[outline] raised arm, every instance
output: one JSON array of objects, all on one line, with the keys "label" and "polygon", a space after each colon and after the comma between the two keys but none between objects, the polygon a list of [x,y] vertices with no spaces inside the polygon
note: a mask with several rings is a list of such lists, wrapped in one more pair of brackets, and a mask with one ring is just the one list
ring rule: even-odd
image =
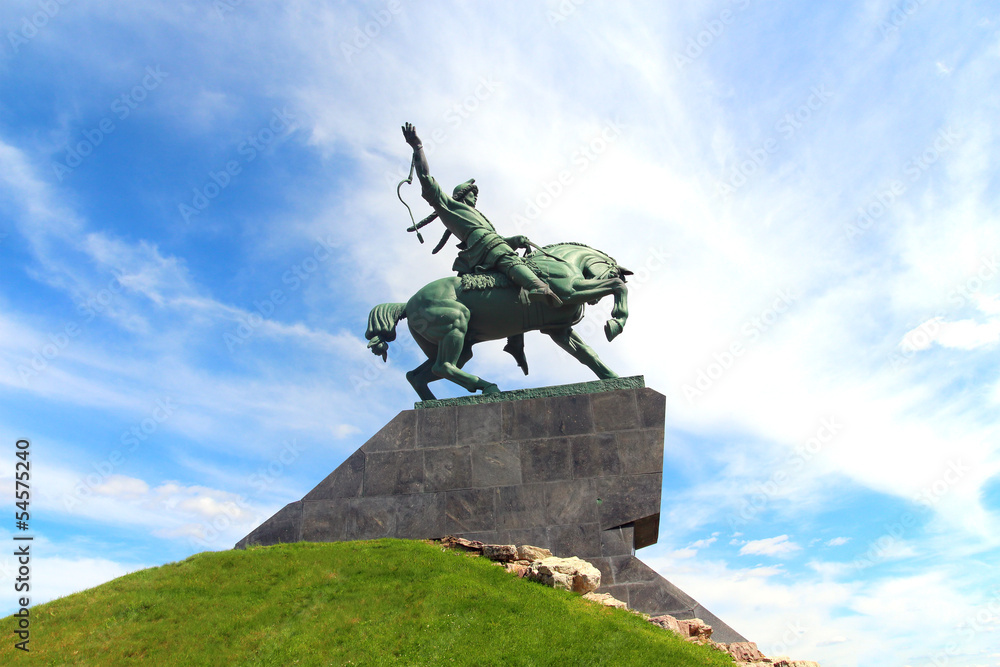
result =
[{"label": "raised arm", "polygon": [[413,150],[413,158],[417,175],[422,185],[426,182],[429,177],[429,169],[426,157],[423,150],[421,141],[416,133],[415,127],[410,123],[405,123],[402,127],[402,131],[406,142],[410,145]]}]

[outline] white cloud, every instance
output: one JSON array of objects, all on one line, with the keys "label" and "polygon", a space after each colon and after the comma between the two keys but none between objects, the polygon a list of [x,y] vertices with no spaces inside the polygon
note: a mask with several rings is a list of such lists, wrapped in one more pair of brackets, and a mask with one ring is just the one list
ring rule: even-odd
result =
[{"label": "white cloud", "polygon": [[852,539],[849,537],[836,537],[831,539],[826,542],[826,546],[834,547],[837,546],[841,546],[848,543]]},{"label": "white cloud", "polygon": [[740,555],[763,555],[775,557],[786,556],[801,550],[801,547],[795,543],[790,541],[788,535],[775,536],[776,537],[750,541],[741,547],[740,551]]},{"label": "white cloud", "polygon": [[93,487],[93,492],[103,496],[116,497],[114,496],[127,497],[136,497],[145,495],[149,490],[148,484],[142,480],[117,474],[112,474],[104,482]]}]

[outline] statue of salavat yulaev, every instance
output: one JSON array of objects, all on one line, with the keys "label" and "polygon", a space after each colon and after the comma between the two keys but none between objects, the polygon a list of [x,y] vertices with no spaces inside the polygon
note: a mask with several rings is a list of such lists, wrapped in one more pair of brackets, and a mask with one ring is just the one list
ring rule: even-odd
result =
[{"label": "statue of salavat yulaev", "polygon": [[[411,334],[429,359],[406,375],[422,400],[434,399],[428,383],[444,378],[453,381],[471,392],[497,393],[498,385],[461,370],[472,356],[472,346],[481,341],[509,339],[505,350],[512,354],[526,375],[529,371],[523,351],[523,332],[537,330],[550,336],[556,343],[602,378],[618,377],[571,328],[583,319],[584,307],[612,294],[615,303],[604,330],[609,341],[621,333],[628,315],[625,277],[632,274],[607,254],[579,243],[562,243],[539,247],[523,236],[503,238],[484,215],[475,208],[479,193],[473,178],[457,186],[449,197],[430,174],[427,160],[414,127],[408,123],[402,127],[405,140],[412,148],[411,179],[415,170],[425,199],[435,212],[407,230],[416,232],[439,217],[447,230],[433,252],[438,252],[453,234],[459,239],[459,253],[453,267],[459,276],[438,279],[421,288],[407,303],[382,303],[371,310],[366,335],[371,351],[387,360],[388,343],[395,339],[397,323],[406,317]],[[526,249],[525,257],[518,256],[516,249]]]}]

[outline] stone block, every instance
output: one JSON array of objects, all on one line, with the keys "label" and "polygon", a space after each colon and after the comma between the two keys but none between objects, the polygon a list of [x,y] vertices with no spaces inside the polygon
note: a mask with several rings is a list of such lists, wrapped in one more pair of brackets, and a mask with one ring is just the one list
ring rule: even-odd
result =
[{"label": "stone block", "polygon": [[600,557],[599,532],[598,523],[555,526],[548,526],[547,531],[548,542],[545,546],[551,550],[555,555],[563,557],[576,556],[586,559]]},{"label": "stone block", "polygon": [[630,555],[608,558],[612,569],[614,582],[628,582],[632,583],[649,582],[654,582],[661,579],[660,575],[649,567],[639,559]]},{"label": "stone block", "polygon": [[496,531],[496,522],[495,499],[497,494],[494,489],[466,489],[446,492],[446,522],[445,527],[447,532],[455,535],[473,532]]},{"label": "stone block", "polygon": [[255,545],[268,545],[282,543],[293,543],[301,540],[302,501],[296,501],[287,505],[241,540],[236,546],[240,548]]},{"label": "stone block", "polygon": [[305,496],[302,500],[315,500],[358,497],[361,493],[365,467],[365,454],[363,450],[359,449],[329,475],[324,480]]},{"label": "stone block", "polygon": [[348,499],[327,499],[323,500],[303,500],[301,539],[305,541],[338,541],[344,539],[348,503]]},{"label": "stone block", "polygon": [[472,459],[472,470],[471,485],[478,488],[502,486],[518,484],[522,483],[521,470],[520,445],[516,442],[501,442],[503,443],[475,444],[471,445]]},{"label": "stone block", "polygon": [[413,449],[415,445],[416,423],[416,410],[408,410],[400,413],[364,444],[361,449],[365,452],[385,451],[407,449]]},{"label": "stone block", "polygon": [[593,418],[591,410],[590,395],[579,395],[537,399],[503,403],[503,422],[502,427],[505,440],[520,440],[581,434],[593,432]]},{"label": "stone block", "polygon": [[622,466],[622,472],[629,475],[651,473],[661,473],[663,469],[664,428],[654,428],[631,431],[621,431],[616,434],[617,447]]},{"label": "stone block", "polygon": [[659,513],[662,474],[646,474],[595,479],[599,500],[599,514],[602,530],[630,523],[639,518]]},{"label": "stone block", "polygon": [[693,608],[697,603],[681,591],[664,580],[655,580],[636,584],[630,589],[630,606],[651,615],[659,615],[668,614],[677,618],[693,618]]},{"label": "stone block", "polygon": [[525,441],[521,443],[520,453],[522,482],[526,483],[568,480],[573,478],[572,448],[570,438],[549,438],[547,439]]},{"label": "stone block", "polygon": [[546,510],[546,522],[550,525],[597,523],[598,519],[597,497],[594,482],[590,479],[572,480],[544,484],[545,495],[544,506]]},{"label": "stone block", "polygon": [[423,477],[424,467],[422,450],[375,452],[366,455],[364,482],[362,492],[362,496],[387,496],[421,492],[423,488]]},{"label": "stone block", "polygon": [[600,531],[601,545],[601,554],[604,556],[628,556],[632,555],[633,549],[633,527],[627,525]]},{"label": "stone block", "polygon": [[640,422],[642,428],[661,428],[665,423],[665,396],[649,388],[641,388],[636,390],[636,396]]},{"label": "stone block", "polygon": [[396,499],[396,522],[395,537],[403,539],[435,539],[443,537],[448,533],[445,525],[446,503],[446,493],[424,493],[401,496]]},{"label": "stone block", "polygon": [[636,398],[636,390],[624,390],[592,395],[591,399],[592,405],[594,429],[599,432],[627,430],[636,428],[639,424],[639,419]]},{"label": "stone block", "polygon": [[457,411],[457,420],[456,443],[462,445],[483,444],[500,442],[502,438],[502,407],[500,403],[467,406]]},{"label": "stone block", "polygon": [[621,474],[622,468],[619,455],[618,443],[613,432],[602,434],[590,434],[577,436],[570,438],[573,473],[573,478],[612,477]]},{"label": "stone block", "polygon": [[[503,530],[514,530],[547,526],[547,511],[544,485],[535,484],[533,485],[521,485],[497,488],[496,506],[497,528]],[[524,542],[512,542],[516,544],[524,544]]]},{"label": "stone block", "polygon": [[451,446],[456,444],[457,425],[457,407],[441,407],[436,408],[416,410],[416,444],[418,448],[438,448]]},{"label": "stone block", "polygon": [[467,446],[458,446],[449,448],[425,450],[423,458],[424,471],[423,476],[423,490],[428,493],[458,489],[469,488],[471,484],[471,448]]},{"label": "stone block", "polygon": [[389,497],[364,497],[349,500],[344,528],[344,540],[369,540],[395,536],[395,521],[396,499]]}]

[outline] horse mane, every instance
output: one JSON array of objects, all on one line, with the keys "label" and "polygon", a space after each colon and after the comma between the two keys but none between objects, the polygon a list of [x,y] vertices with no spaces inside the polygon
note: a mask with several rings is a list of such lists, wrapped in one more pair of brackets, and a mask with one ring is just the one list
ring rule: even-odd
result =
[{"label": "horse mane", "polygon": [[607,253],[580,242],[571,241],[561,242],[547,245],[542,248],[544,251],[554,247],[568,245],[577,246],[589,249],[602,254],[609,258],[616,266],[618,264],[616,260]]}]

